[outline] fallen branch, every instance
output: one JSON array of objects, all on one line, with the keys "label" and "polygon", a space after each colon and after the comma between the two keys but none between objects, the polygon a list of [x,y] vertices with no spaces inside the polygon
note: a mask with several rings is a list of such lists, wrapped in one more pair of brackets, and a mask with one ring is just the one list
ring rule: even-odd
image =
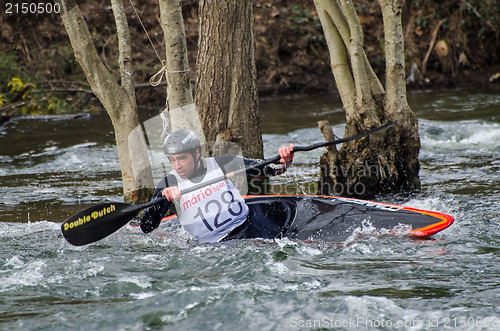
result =
[{"label": "fallen branch", "polygon": [[6,106],[0,108],[0,115],[10,117],[14,113],[13,110],[15,109],[31,103],[33,101],[23,101],[25,102],[21,102],[10,104]]},{"label": "fallen branch", "polygon": [[40,85],[48,85],[52,86],[52,84],[56,84],[71,85],[79,85],[87,87],[89,87],[90,86],[86,83],[78,81],[72,81],[56,80],[52,80],[50,81],[46,81],[40,82]]},{"label": "fallen branch", "polygon": [[52,88],[54,89],[46,90],[40,90],[34,91],[31,93],[36,94],[44,93],[61,92],[79,92],[91,94],[93,94],[95,93],[91,90],[80,89],[64,88]]},{"label": "fallen branch", "polygon": [[23,99],[25,95],[29,90],[30,88],[34,86],[33,84],[29,83],[25,85],[18,91],[17,90],[17,94],[12,98],[11,102],[15,102],[19,100],[19,99]]}]

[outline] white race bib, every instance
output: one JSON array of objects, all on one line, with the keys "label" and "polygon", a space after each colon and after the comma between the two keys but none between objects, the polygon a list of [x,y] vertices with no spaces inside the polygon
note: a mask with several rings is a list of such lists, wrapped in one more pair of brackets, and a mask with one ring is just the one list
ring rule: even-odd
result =
[{"label": "white race bib", "polygon": [[[217,242],[222,239],[234,229],[245,221],[249,211],[248,207],[239,192],[230,180],[224,179],[219,182],[206,186],[201,189],[183,195],[180,199],[175,201],[177,211],[181,224],[187,232],[201,242]],[[213,158],[205,159],[207,166],[207,172],[202,181],[208,181],[223,176],[222,170]],[[170,172],[176,177],[179,189],[182,191],[196,185],[187,179],[183,179],[174,171]]]}]

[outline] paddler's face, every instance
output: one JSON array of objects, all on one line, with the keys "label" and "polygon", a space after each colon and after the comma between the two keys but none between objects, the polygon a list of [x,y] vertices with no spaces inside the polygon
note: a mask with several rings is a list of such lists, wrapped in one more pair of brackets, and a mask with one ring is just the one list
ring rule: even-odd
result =
[{"label": "paddler's face", "polygon": [[[190,178],[195,169],[195,160],[192,153],[180,153],[178,154],[173,154],[168,157],[174,169],[181,178],[184,179]],[[196,150],[196,159],[199,159],[199,150]]]}]

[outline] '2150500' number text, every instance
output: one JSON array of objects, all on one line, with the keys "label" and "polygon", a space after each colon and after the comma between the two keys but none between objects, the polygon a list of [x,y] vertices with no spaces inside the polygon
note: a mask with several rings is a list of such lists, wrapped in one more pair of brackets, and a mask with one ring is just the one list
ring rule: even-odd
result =
[{"label": "'2150500' number text", "polygon": [[29,3],[25,2],[21,3],[9,3],[11,2],[5,4],[5,13],[10,15],[17,14],[44,14],[59,13],[61,9],[60,3]]}]

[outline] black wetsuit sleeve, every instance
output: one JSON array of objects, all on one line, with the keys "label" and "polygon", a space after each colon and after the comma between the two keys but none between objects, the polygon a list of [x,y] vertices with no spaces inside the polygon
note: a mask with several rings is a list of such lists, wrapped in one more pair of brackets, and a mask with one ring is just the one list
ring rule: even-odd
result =
[{"label": "black wetsuit sleeve", "polygon": [[[152,206],[144,210],[141,217],[140,223],[140,227],[143,232],[148,233],[158,228],[159,224],[170,208],[172,203],[166,199],[165,201],[158,204]],[[153,202],[153,200],[161,198],[163,189],[172,186],[176,186],[177,182],[174,176],[168,174],[158,185],[155,190],[151,199]]]},{"label": "black wetsuit sleeve", "polygon": [[279,175],[285,172],[286,168],[283,164],[278,161],[274,163],[261,166],[259,164],[264,162],[263,160],[251,159],[244,158],[239,156],[231,155],[223,155],[225,156],[216,157],[215,160],[223,170],[225,174],[234,171],[244,168],[252,167],[252,169],[247,170],[246,174],[248,178],[254,178],[274,176]]}]

